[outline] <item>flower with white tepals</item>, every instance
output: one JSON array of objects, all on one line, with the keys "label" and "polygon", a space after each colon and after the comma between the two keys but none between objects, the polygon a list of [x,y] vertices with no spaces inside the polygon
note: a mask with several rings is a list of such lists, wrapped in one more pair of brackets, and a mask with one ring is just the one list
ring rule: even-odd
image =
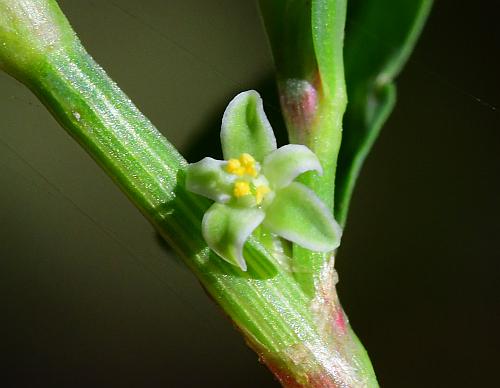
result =
[{"label": "flower with white tepals", "polygon": [[224,158],[222,161],[207,157],[187,167],[186,180],[186,189],[216,201],[205,213],[202,223],[202,233],[209,247],[223,259],[246,270],[246,264],[243,254],[243,246],[250,235],[260,225],[272,233],[313,251],[329,251],[339,247],[341,230],[329,210],[313,191],[302,184],[294,181],[301,173],[313,170],[322,175],[322,167],[316,155],[304,145],[290,144],[277,148],[275,136],[263,109],[262,100],[257,92],[252,90],[241,93],[234,98],[227,107],[222,120],[221,140]]}]

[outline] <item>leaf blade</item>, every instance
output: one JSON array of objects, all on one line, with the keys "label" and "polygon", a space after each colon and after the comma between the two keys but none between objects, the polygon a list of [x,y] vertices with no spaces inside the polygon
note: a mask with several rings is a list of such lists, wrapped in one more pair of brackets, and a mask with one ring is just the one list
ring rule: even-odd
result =
[{"label": "leaf blade", "polygon": [[430,11],[432,0],[401,1],[397,0],[364,0],[362,1],[352,1],[349,5],[345,49],[345,65],[347,89],[349,102],[344,119],[343,141],[340,149],[335,191],[336,204],[335,216],[341,225],[345,225],[350,200],[355,183],[364,161],[395,104],[396,90],[393,81],[402,69],[414,47]]}]

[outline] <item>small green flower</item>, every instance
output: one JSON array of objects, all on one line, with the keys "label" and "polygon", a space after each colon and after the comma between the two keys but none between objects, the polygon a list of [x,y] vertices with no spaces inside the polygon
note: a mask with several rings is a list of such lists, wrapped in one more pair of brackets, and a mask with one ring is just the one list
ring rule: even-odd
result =
[{"label": "small green flower", "polygon": [[243,254],[243,245],[255,228],[262,224],[268,231],[313,251],[329,251],[339,247],[341,229],[324,203],[307,187],[293,180],[306,171],[314,170],[322,175],[322,168],[316,155],[304,145],[290,144],[277,149],[275,136],[263,109],[262,100],[257,92],[252,90],[241,93],[234,98],[227,107],[222,120],[221,140],[224,158],[227,160],[222,161],[207,157],[187,167],[186,185],[188,190],[209,198],[215,201],[205,214],[202,223],[202,233],[209,247],[225,260],[246,270],[246,264]]}]

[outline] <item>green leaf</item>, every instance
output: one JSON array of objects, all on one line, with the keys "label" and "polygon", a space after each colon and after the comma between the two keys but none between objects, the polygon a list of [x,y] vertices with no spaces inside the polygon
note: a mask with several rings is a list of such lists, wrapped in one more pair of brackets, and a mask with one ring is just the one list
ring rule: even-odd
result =
[{"label": "green leaf", "polygon": [[267,33],[272,50],[278,78],[283,80],[290,79],[311,79],[317,72],[317,66],[311,30],[311,4],[305,1],[299,0],[260,0],[259,3]]},{"label": "green leaf", "polygon": [[323,252],[329,251],[338,247],[340,243],[341,232],[340,228],[333,218],[330,211],[320,199],[312,191],[302,184],[294,182],[288,186],[276,192],[276,197],[266,210],[266,217],[263,224],[272,232],[303,247],[314,251]]},{"label": "green leaf", "polygon": [[307,147],[303,145],[293,144],[288,144],[278,149],[267,156],[262,165],[262,171],[274,189],[278,189],[287,186],[298,176],[304,172],[314,170],[322,174],[322,167],[316,155]]},{"label": "green leaf", "polygon": [[245,272],[247,267],[243,254],[243,247],[246,241],[256,227],[262,223],[265,215],[261,209],[255,208],[243,208],[231,207],[223,204],[215,203],[208,210],[205,214],[202,223],[202,232],[207,245],[223,259],[232,264],[238,266]]},{"label": "green leaf", "polygon": [[221,140],[224,159],[237,158],[243,153],[247,153],[253,156],[257,161],[262,162],[265,156],[276,149],[276,140],[271,126],[264,112],[262,100],[259,94],[253,90],[249,90],[239,94],[230,102],[225,111],[222,119]]},{"label": "green leaf", "polygon": [[220,161],[206,156],[205,158],[195,163],[189,164],[186,169],[186,188],[190,191],[202,195],[215,201],[223,203],[228,202],[231,198],[231,192],[233,184],[234,184],[235,176],[227,173],[224,171],[225,161]]},{"label": "green leaf", "polygon": [[392,0],[353,0],[349,2],[345,47],[345,66],[347,89],[349,102],[344,119],[343,139],[340,151],[336,178],[335,199],[336,197],[335,216],[341,225],[345,225],[350,198],[358,175],[365,159],[395,103],[396,91],[393,80],[402,69],[413,48],[426,20],[432,4],[432,0],[414,0],[410,1]]}]

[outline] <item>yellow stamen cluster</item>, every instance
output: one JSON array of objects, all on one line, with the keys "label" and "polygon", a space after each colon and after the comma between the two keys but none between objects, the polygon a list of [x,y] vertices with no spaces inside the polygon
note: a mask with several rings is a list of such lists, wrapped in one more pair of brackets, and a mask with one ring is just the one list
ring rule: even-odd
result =
[{"label": "yellow stamen cluster", "polygon": [[238,159],[234,158],[228,160],[225,168],[228,173],[241,177],[243,177],[242,180],[238,180],[234,183],[233,190],[233,196],[236,198],[240,198],[249,195],[253,195],[255,198],[255,204],[260,205],[263,201],[264,197],[271,191],[267,185],[263,184],[256,186],[253,180],[247,177],[255,178],[259,175],[255,160],[249,153],[242,153]]},{"label": "yellow stamen cluster", "polygon": [[237,159],[229,159],[226,166],[226,171],[229,173],[234,174],[240,176],[242,176],[244,172],[244,169],[242,169],[240,161]]},{"label": "yellow stamen cluster", "polygon": [[226,166],[226,172],[239,176],[248,175],[252,177],[257,177],[258,173],[255,167],[255,160],[250,154],[244,153],[237,159],[229,159]]}]

